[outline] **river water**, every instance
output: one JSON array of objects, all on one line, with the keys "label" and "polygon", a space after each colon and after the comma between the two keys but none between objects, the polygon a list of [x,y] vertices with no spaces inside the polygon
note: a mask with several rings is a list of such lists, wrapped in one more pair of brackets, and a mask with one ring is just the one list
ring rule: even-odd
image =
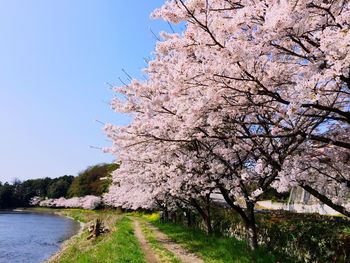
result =
[{"label": "river water", "polygon": [[79,228],[79,223],[70,219],[51,214],[24,212],[18,212],[0,211],[0,263],[38,263],[43,261],[59,250],[62,242],[77,232]]}]

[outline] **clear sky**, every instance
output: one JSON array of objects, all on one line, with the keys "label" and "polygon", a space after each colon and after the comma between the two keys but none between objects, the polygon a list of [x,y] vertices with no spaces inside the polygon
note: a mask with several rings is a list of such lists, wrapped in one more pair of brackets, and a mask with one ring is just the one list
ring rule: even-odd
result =
[{"label": "clear sky", "polygon": [[118,77],[125,78],[122,69],[136,77],[141,76],[141,69],[146,66],[142,58],[149,57],[153,50],[156,41],[149,28],[157,33],[162,30],[170,31],[168,25],[164,22],[150,20],[149,15],[152,10],[162,4],[161,0],[144,1],[138,0],[61,0],[57,1],[37,0],[0,0],[0,167],[0,182],[11,181],[15,178],[22,180],[30,178],[55,177],[67,174],[76,174],[90,165],[112,161],[113,157],[88,146],[104,147],[110,144],[102,130],[102,125],[95,123],[95,119],[120,125],[127,123],[127,119],[111,111],[108,103],[114,95],[106,83],[119,84]]}]

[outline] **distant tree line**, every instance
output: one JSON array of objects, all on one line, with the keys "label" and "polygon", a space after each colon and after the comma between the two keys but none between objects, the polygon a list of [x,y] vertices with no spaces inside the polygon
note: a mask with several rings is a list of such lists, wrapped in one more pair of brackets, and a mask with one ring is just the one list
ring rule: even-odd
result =
[{"label": "distant tree line", "polygon": [[56,178],[49,178],[49,177],[37,179],[31,179],[23,181],[16,180],[11,184],[7,182],[4,183],[0,182],[0,208],[24,207],[29,206],[29,200],[35,196],[51,198],[58,198],[63,197],[68,198],[75,197],[79,197],[87,195],[91,195],[100,196],[107,191],[112,180],[110,173],[114,170],[118,168],[118,164],[100,164],[89,167],[80,173],[76,177],[72,175],[66,175]]}]

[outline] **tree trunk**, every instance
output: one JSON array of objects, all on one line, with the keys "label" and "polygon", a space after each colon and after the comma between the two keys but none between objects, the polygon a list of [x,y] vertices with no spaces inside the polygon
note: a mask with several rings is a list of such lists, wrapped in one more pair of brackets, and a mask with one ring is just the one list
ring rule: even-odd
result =
[{"label": "tree trunk", "polygon": [[207,198],[206,209],[206,220],[207,232],[210,236],[213,232],[212,223],[211,217],[210,204],[210,199],[208,194]]},{"label": "tree trunk", "polygon": [[190,227],[192,226],[192,219],[191,212],[192,211],[188,210],[186,212],[187,226]]},{"label": "tree trunk", "polygon": [[185,209],[183,210],[184,214],[184,222],[186,222],[187,227],[191,227],[192,225],[192,217],[191,210],[189,209]]},{"label": "tree trunk", "polygon": [[169,213],[166,207],[164,210],[164,221],[167,222],[169,221]]},{"label": "tree trunk", "polygon": [[244,211],[239,205],[235,205],[234,200],[232,200],[228,193],[228,192],[225,188],[221,187],[220,186],[220,190],[225,200],[229,205],[234,210],[240,215],[245,225],[246,232],[248,240],[248,243],[251,250],[255,250],[258,246],[257,237],[257,230],[256,225],[255,216],[254,212],[255,202],[249,200],[245,202],[247,207]]},{"label": "tree trunk", "polygon": [[250,249],[253,250],[257,249],[258,245],[257,238],[257,232],[256,225],[250,222],[245,222],[245,226],[247,234],[248,240],[248,244]]},{"label": "tree trunk", "polygon": [[244,218],[243,218],[245,225],[246,230],[248,239],[248,243],[251,250],[253,250],[257,249],[258,245],[257,236],[257,231],[255,217],[254,209],[255,203],[250,201],[249,201],[247,202],[246,203],[247,207],[246,216],[248,217]]},{"label": "tree trunk", "polygon": [[208,236],[209,234],[210,236],[213,232],[212,226],[211,219],[210,215],[207,215],[205,219],[205,222]]},{"label": "tree trunk", "polygon": [[92,224],[94,225],[91,225],[89,230],[90,232],[90,234],[87,239],[90,240],[88,239],[94,238],[94,239],[96,238],[103,232],[102,229],[101,223],[99,219],[95,219],[97,220]]},{"label": "tree trunk", "polygon": [[208,234],[212,234],[213,229],[212,228],[210,212],[210,208],[208,207],[207,207],[206,211],[200,206],[196,200],[192,200],[191,202],[192,204],[196,209],[201,216],[203,220],[206,227],[206,230]]}]

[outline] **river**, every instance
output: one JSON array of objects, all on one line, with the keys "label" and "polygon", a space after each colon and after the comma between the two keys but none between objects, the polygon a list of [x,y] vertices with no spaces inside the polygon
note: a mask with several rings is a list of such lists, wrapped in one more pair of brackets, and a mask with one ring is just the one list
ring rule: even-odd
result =
[{"label": "river", "polygon": [[70,219],[52,214],[27,212],[0,211],[0,263],[38,263],[43,261],[59,250],[62,242],[78,232],[79,227],[79,223]]}]

